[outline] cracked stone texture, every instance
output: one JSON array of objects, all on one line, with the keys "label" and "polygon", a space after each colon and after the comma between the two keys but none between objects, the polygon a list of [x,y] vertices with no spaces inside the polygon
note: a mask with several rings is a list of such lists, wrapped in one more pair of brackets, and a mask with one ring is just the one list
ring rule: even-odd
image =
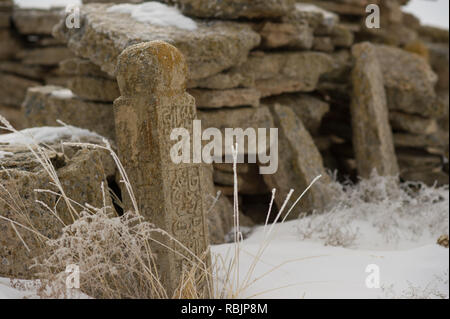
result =
[{"label": "cracked stone texture", "polygon": [[350,109],[351,109],[353,136],[353,143],[359,176],[368,179],[375,168],[381,176],[396,176],[399,172],[394,146],[391,127],[389,121],[387,102],[384,86],[382,69],[378,60],[376,47],[367,42],[364,42],[353,46],[352,53],[355,60],[355,64],[352,73],[353,94]]},{"label": "cracked stone texture", "polygon": [[444,106],[440,103],[436,103],[437,99],[435,88],[438,78],[427,61],[418,55],[396,48],[383,45],[375,45],[376,53],[384,80],[389,110],[396,110],[419,115],[426,117],[440,117],[444,112]]},{"label": "cracked stone texture", "polygon": [[134,44],[156,40],[162,40],[175,46],[185,55],[190,72],[189,73],[191,79],[198,79],[207,77],[244,62],[250,50],[259,45],[261,37],[247,25],[235,22],[215,21],[198,22],[198,29],[194,32],[172,27],[162,27],[135,21],[127,14],[106,12],[111,5],[103,4],[89,4],[81,7],[80,12],[81,29],[67,29],[63,18],[54,30],[54,36],[67,42],[69,48],[79,56],[89,59],[110,75],[114,77],[118,56],[124,49]]},{"label": "cracked stone texture", "polygon": [[300,195],[317,176],[323,175],[310,189],[288,217],[290,219],[297,218],[301,213],[310,212],[314,210],[321,211],[327,208],[333,202],[334,194],[332,187],[330,187],[331,179],[324,169],[322,157],[313,140],[300,119],[291,108],[280,104],[277,104],[270,108],[275,122],[275,127],[279,128],[279,137],[278,141],[279,155],[279,164],[278,169],[275,174],[267,175],[262,175],[269,189],[277,188],[277,192],[275,201],[279,209],[282,206],[291,188],[295,190],[284,213],[286,214],[287,212]]},{"label": "cracked stone texture", "polygon": [[88,129],[108,138],[114,140],[115,138],[115,133],[113,107],[112,103],[98,103],[85,101],[76,96],[66,98],[53,95],[53,92],[64,89],[62,87],[50,86],[42,86],[29,89],[22,105],[22,109],[27,127],[44,126],[53,126],[58,125],[56,120],[60,120],[67,124]]},{"label": "cracked stone texture", "polygon": [[[44,189],[59,192],[51,183],[48,175],[32,153],[26,146],[14,145],[1,145],[0,150],[11,154],[7,155],[0,159],[0,165],[4,166],[0,173],[0,179],[4,187],[0,188],[0,215],[21,224],[30,227],[30,222],[36,231],[50,238],[56,238],[60,233],[62,226],[54,216],[44,206],[37,204],[34,200],[39,200],[51,207],[55,206],[62,220],[67,224],[72,220],[63,200],[58,200],[58,196],[47,193],[36,193],[34,189]],[[46,147],[44,150],[54,167],[65,193],[70,199],[83,204],[87,203],[99,208],[103,207],[103,197],[100,184],[106,185],[106,178],[115,174],[115,163],[106,151],[87,149],[65,145],[63,150],[59,142],[69,139],[63,139],[50,145],[52,149]],[[33,270],[28,268],[33,264],[32,258],[39,256],[43,251],[44,243],[35,235],[17,224],[15,231],[10,222],[0,219],[0,276],[6,277],[30,279],[34,274]],[[28,251],[17,235],[17,230],[30,250]],[[90,138],[86,142],[98,144],[100,140]],[[111,199],[107,196],[106,201],[107,205],[111,205]]]},{"label": "cracked stone texture", "polygon": [[161,2],[172,4],[176,4],[184,14],[191,16],[203,18],[233,19],[244,18],[276,18],[281,17],[289,13],[293,8],[295,0],[209,0],[206,4],[204,0],[162,0]]}]

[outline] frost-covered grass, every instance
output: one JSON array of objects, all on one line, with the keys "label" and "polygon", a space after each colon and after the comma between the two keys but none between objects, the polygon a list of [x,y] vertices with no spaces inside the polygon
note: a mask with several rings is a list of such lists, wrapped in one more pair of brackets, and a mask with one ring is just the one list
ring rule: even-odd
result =
[{"label": "frost-covered grass", "polygon": [[326,245],[348,247],[358,244],[370,249],[383,248],[397,248],[429,240],[436,240],[441,234],[448,234],[449,216],[449,187],[429,187],[421,183],[399,183],[395,177],[382,177],[374,173],[370,179],[362,180],[355,184],[349,183],[341,186],[341,190],[335,206],[327,212],[310,216],[300,219],[297,227],[300,240],[313,240],[321,242]]}]

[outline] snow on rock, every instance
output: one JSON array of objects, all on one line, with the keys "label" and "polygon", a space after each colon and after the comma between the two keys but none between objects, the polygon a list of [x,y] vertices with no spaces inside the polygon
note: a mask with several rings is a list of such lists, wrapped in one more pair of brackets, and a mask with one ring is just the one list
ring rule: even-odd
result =
[{"label": "snow on rock", "polygon": [[70,6],[81,5],[82,1],[80,0],[14,0],[14,4],[19,7],[25,9],[38,9],[47,10],[53,8],[64,8],[68,6]]},{"label": "snow on rock", "polygon": [[129,14],[135,20],[141,22],[159,26],[168,27],[172,26],[181,29],[192,31],[197,29],[197,24],[191,19],[183,15],[177,8],[168,6],[158,2],[151,1],[140,4],[120,4],[108,8],[107,12]]},{"label": "snow on rock", "polygon": [[103,138],[99,135],[86,129],[83,129],[67,125],[69,126],[55,127],[38,127],[25,129],[17,132],[6,134],[0,135],[0,143],[13,145],[15,144],[30,145],[28,144],[51,143],[60,140],[64,138],[68,138],[72,141],[76,141],[84,137],[90,137],[99,139]]},{"label": "snow on rock", "polygon": [[51,92],[51,96],[61,99],[70,99],[74,97],[75,96],[71,90],[69,89],[58,89]]},{"label": "snow on rock", "polygon": [[[406,292],[411,289],[415,289],[417,295],[426,298],[437,298],[448,295],[449,250],[434,243],[424,245],[418,244],[413,248],[402,250],[381,250],[355,249],[327,246],[317,242],[299,240],[296,220],[277,226],[277,236],[272,239],[253,272],[248,272],[261,245],[261,241],[264,236],[264,227],[260,228],[248,239],[241,244],[239,275],[243,284],[245,276],[249,275],[250,281],[260,278],[239,294],[239,298],[306,298],[358,298],[370,299],[377,298],[404,298],[409,297]],[[366,280],[371,273],[366,272],[369,265],[376,265],[380,272],[380,288],[370,288],[366,286]],[[235,247],[231,244],[212,247],[213,256],[221,256],[228,261]],[[218,271],[220,284],[225,272]]]}]

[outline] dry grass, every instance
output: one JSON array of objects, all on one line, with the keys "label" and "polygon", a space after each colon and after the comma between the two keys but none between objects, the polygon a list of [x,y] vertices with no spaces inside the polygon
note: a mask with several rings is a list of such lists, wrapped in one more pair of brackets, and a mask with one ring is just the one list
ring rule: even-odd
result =
[{"label": "dry grass", "polygon": [[[272,224],[268,223],[276,193],[274,189],[265,227],[266,234],[250,267],[242,278],[239,257],[241,253],[242,233],[240,232],[237,175],[236,170],[237,144],[233,151],[235,188],[234,193],[234,242],[232,258],[217,257],[212,263],[208,263],[209,251],[203,256],[195,256],[191,251],[165,231],[157,228],[142,217],[139,211],[132,185],[117,155],[105,139],[103,145],[80,143],[65,143],[66,145],[100,149],[108,151],[114,160],[132,204],[132,209],[119,217],[113,208],[106,205],[107,190],[102,186],[104,206],[100,208],[75,202],[66,195],[55,170],[44,149],[37,143],[28,146],[31,151],[50,178],[57,191],[45,190],[34,190],[43,193],[50,193],[60,198],[66,205],[73,223],[65,224],[56,209],[49,207],[43,202],[36,203],[45,207],[62,227],[61,237],[50,239],[35,231],[32,224],[20,224],[8,219],[12,227],[21,227],[32,232],[41,239],[45,246],[45,254],[37,259],[35,266],[40,278],[39,295],[44,298],[70,298],[81,295],[66,289],[66,265],[77,264],[80,270],[80,291],[94,298],[174,298],[199,299],[207,297],[218,298],[239,298],[250,287],[262,277],[254,278],[253,272],[268,246],[276,234],[276,223],[285,221],[289,214],[309,189],[321,176],[317,177],[289,209],[283,220],[281,218],[293,193],[292,189]],[[153,245],[161,245],[169,252],[182,256],[186,261],[186,266],[182,271],[180,285],[170,296],[162,284]],[[0,116],[0,121],[9,132],[18,132],[5,119]],[[214,282],[213,273],[216,275],[220,273],[224,279],[220,284]],[[174,243],[176,248],[169,247],[161,236]],[[18,209],[16,213],[26,216],[28,212]],[[205,285],[213,290],[204,290]]]}]

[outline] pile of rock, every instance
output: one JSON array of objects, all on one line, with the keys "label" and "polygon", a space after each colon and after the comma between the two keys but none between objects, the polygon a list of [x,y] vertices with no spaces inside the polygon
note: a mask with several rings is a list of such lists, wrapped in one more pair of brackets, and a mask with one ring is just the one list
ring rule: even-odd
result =
[{"label": "pile of rock", "polygon": [[[279,189],[276,202],[280,206],[291,188],[295,188],[294,198],[301,193],[316,176],[322,173],[323,177],[303,201],[302,210],[323,209],[330,201],[329,178],[325,171],[320,153],[311,135],[316,138],[323,149],[327,146],[326,138],[318,136],[321,119],[330,107],[315,91],[322,76],[333,69],[333,58],[328,53],[336,47],[349,48],[353,41],[352,33],[339,23],[339,17],[314,6],[299,4],[293,7],[293,1],[266,1],[262,2],[235,1],[226,3],[216,2],[206,13],[204,6],[197,4],[187,6],[180,3],[181,11],[195,17],[196,32],[171,26],[161,26],[137,21],[128,13],[120,12],[110,4],[88,4],[81,8],[81,29],[67,29],[63,20],[55,29],[54,36],[65,42],[77,57],[60,63],[60,72],[70,78],[68,88],[75,94],[69,99],[56,99],[48,93],[49,88],[31,89],[24,106],[29,126],[54,124],[56,119],[69,120],[72,125],[86,124],[85,117],[97,122],[88,127],[111,138],[115,131],[105,132],[103,122],[109,122],[111,117],[100,115],[120,94],[115,77],[115,71],[118,55],[130,44],[154,40],[163,40],[173,44],[185,54],[189,65],[188,92],[195,97],[199,116],[203,128],[268,128],[276,126],[280,128],[280,141],[283,145],[278,172],[271,177],[259,175],[257,164],[248,164],[240,166],[240,191],[243,207],[257,199],[269,202],[272,187]],[[215,165],[214,182],[225,195],[231,195],[233,185],[232,166],[228,164]],[[36,95],[49,99],[48,103],[36,103]],[[71,112],[61,112],[64,107],[78,111],[78,117]],[[54,107],[55,102],[66,106]],[[217,20],[203,20],[212,16]],[[247,5],[249,10],[243,10]]]},{"label": "pile of rock", "polygon": [[[333,1],[307,0],[339,15],[343,23],[355,32],[356,41],[368,41],[376,43],[377,56],[383,76],[390,122],[394,134],[393,138],[401,176],[404,180],[422,181],[432,185],[436,181],[440,184],[448,184],[448,112],[448,78],[449,62],[448,31],[422,26],[413,15],[402,12],[401,7],[408,1],[366,1],[362,0],[348,1]],[[348,52],[342,51],[335,55],[338,66],[335,71],[324,78],[319,85],[319,91],[330,97],[331,110],[324,119],[322,129],[324,133],[331,133],[333,137],[331,151],[328,155],[330,167],[334,166],[351,176],[364,175],[356,169],[358,165],[355,159],[353,146],[354,138],[351,128],[350,106],[352,81],[349,75],[353,62]],[[380,6],[381,18],[379,29],[366,27],[366,6],[371,3],[376,3]]]},{"label": "pile of rock", "polygon": [[[368,176],[375,167],[381,175],[400,174],[403,179],[448,183],[448,170],[443,159],[448,158],[448,32],[421,26],[413,16],[400,12],[405,1],[375,1],[381,8],[381,29],[369,29],[365,26],[366,6],[374,1],[362,0],[322,1],[269,0],[209,1],[174,0],[161,2],[177,5],[182,14],[162,24],[142,15],[133,15],[133,11],[148,12],[155,3],[140,6],[96,3],[83,5],[80,9],[80,28],[67,28],[63,17],[54,29],[55,41],[65,43],[74,56],[61,61],[57,74],[67,80],[66,88],[52,86],[36,87],[28,91],[23,107],[27,126],[55,125],[58,119],[70,124],[91,129],[113,140],[115,136],[113,101],[120,96],[116,75],[117,59],[121,52],[132,44],[156,40],[163,40],[174,45],[185,55],[189,68],[188,92],[195,97],[198,117],[202,120],[202,127],[255,129],[277,127],[279,131],[279,167],[274,175],[260,175],[257,164],[238,164],[239,199],[244,212],[261,222],[273,188],[278,189],[276,203],[279,209],[290,189],[295,188],[291,203],[317,175],[324,176],[308,193],[292,217],[303,211],[322,210],[332,203],[334,191],[326,169],[337,169],[342,176]],[[217,189],[227,196],[232,196],[234,179],[231,163],[214,164],[214,181]],[[376,44],[355,48],[354,43],[368,40]],[[230,211],[229,201],[222,201],[222,211]]]},{"label": "pile of rock", "polygon": [[0,3],[0,37],[2,45],[0,51],[0,110],[17,128],[23,125],[19,110],[28,88],[45,84],[58,84],[65,85],[65,79],[58,74],[58,66],[59,62],[73,55],[64,44],[51,36],[53,26],[61,19],[62,8],[40,9],[14,7],[13,0],[1,1]]}]

